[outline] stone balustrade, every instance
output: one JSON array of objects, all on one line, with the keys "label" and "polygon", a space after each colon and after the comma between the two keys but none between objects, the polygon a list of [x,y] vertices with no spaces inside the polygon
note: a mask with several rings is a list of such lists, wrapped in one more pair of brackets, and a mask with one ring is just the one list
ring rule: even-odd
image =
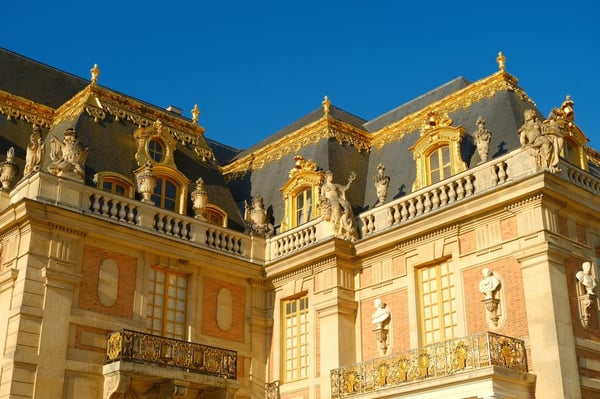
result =
[{"label": "stone balustrade", "polygon": [[262,261],[264,257],[264,241],[236,231],[218,226],[190,217],[156,207],[137,200],[102,191],[75,181],[60,178],[44,173],[38,173],[26,180],[20,182],[11,193],[10,202],[15,202],[25,197],[39,201],[49,203],[116,223],[135,226],[141,229],[173,239],[177,239],[243,258],[253,260]]},{"label": "stone balustrade", "polygon": [[[54,204],[118,223],[130,225],[170,238],[182,240],[232,255],[259,262],[272,261],[335,235],[330,225],[319,218],[265,240],[146,204],[140,201],[105,192],[77,182],[38,172],[30,178],[22,180],[10,193],[10,202],[14,203],[24,197]],[[357,217],[360,234],[362,238],[435,212],[510,182],[515,181],[540,171],[535,159],[525,151],[519,149],[437,183],[427,186],[420,190],[361,213]],[[562,160],[559,165],[561,170],[556,175],[596,195],[600,195],[600,179]]]},{"label": "stone balustrade", "polygon": [[363,238],[373,233],[389,228],[449,206],[465,199],[494,188],[505,183],[536,171],[535,159],[522,150],[517,150],[486,163],[453,176],[438,183],[427,186],[422,189],[375,208],[361,213],[358,217],[361,234]]}]

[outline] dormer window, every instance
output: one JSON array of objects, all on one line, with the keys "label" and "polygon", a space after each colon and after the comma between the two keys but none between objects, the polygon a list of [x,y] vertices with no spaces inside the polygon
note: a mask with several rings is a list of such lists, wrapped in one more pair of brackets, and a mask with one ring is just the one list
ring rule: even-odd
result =
[{"label": "dormer window", "polygon": [[465,134],[465,129],[461,127],[451,127],[452,122],[447,116],[441,117],[437,114],[433,112],[429,114],[427,123],[421,131],[421,136],[412,148],[413,156],[416,162],[416,176],[413,186],[413,192],[431,184],[434,184],[467,169],[466,164],[462,159],[460,155],[460,143]]},{"label": "dormer window", "polygon": [[281,224],[281,231],[283,232],[301,225],[310,221],[319,216],[317,205],[319,194],[320,185],[323,178],[323,171],[317,171],[317,166],[315,162],[309,160],[305,161],[303,157],[297,155],[295,158],[295,164],[293,169],[289,173],[289,180],[281,190],[283,194],[285,210],[284,219]]}]

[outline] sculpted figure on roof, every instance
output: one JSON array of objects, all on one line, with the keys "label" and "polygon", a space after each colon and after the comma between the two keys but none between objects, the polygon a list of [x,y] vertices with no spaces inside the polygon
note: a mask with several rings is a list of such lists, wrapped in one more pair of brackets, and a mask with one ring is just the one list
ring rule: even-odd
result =
[{"label": "sculpted figure on roof", "polygon": [[356,177],[356,173],[352,172],[349,176],[347,184],[344,185],[333,183],[333,172],[328,170],[325,174],[325,180],[322,185],[320,199],[321,210],[324,220],[329,221],[332,225],[337,236],[346,240],[353,241],[358,238],[356,223],[351,204],[346,198],[345,194],[349,187]]},{"label": "sculpted figure on roof", "polygon": [[553,112],[548,119],[544,123],[540,122],[534,110],[524,110],[525,121],[518,131],[522,148],[526,148],[532,156],[535,156],[539,165],[548,169],[553,173],[560,171],[558,164],[563,141],[562,130],[557,121],[560,117]]},{"label": "sculpted figure on roof", "polygon": [[48,171],[52,174],[58,176],[70,176],[83,180],[85,175],[85,162],[89,151],[89,147],[82,147],[82,146],[73,127],[65,130],[63,142],[59,141],[56,137],[52,137],[51,142],[51,151],[50,155],[52,162],[48,167]]},{"label": "sculpted figure on roof", "polygon": [[481,117],[479,117],[476,123],[478,128],[474,134],[475,143],[477,148],[478,153],[480,157],[480,163],[484,163],[487,162],[489,153],[489,144],[491,140],[491,132],[485,128],[485,120]]},{"label": "sculpted figure on roof", "polygon": [[24,176],[27,177],[34,173],[39,171],[41,166],[45,151],[45,146],[42,141],[41,130],[38,126],[34,125],[32,134],[30,136],[30,141],[27,146],[26,153],[26,162],[24,170]]},{"label": "sculpted figure on roof", "polygon": [[378,172],[374,179],[378,200],[375,206],[380,206],[385,202],[389,185],[390,180],[389,176],[385,175],[385,166],[380,163],[377,168]]}]

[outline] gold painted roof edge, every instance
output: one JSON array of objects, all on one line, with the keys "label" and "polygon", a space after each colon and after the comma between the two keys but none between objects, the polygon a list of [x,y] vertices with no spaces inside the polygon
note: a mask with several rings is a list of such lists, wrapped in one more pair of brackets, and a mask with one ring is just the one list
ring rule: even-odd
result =
[{"label": "gold painted roof edge", "polygon": [[449,114],[468,107],[486,98],[490,98],[498,92],[510,90],[515,92],[523,99],[530,102],[535,105],[523,89],[517,85],[517,78],[504,71],[498,71],[496,73],[472,83],[465,87],[408,115],[401,119],[388,125],[377,131],[372,133],[371,146],[379,148],[388,143],[395,140],[399,140],[407,134],[409,134],[421,128],[426,120],[428,114],[432,112],[440,114]]},{"label": "gold painted roof edge", "polygon": [[46,128],[50,128],[56,111],[50,107],[16,95],[0,90],[0,113],[6,115],[8,120],[15,119],[23,120],[30,124]]},{"label": "gold painted roof edge", "polygon": [[360,151],[365,150],[369,150],[370,137],[367,131],[359,128],[337,119],[332,118],[329,114],[324,114],[321,118],[292,132],[281,138],[229,164],[223,166],[221,170],[224,175],[243,175],[247,172],[253,170],[258,170],[270,163],[279,161],[282,157],[291,153],[296,153],[302,148],[311,144],[315,144],[324,139],[335,138],[338,143],[347,143],[355,147]]},{"label": "gold painted roof edge", "polygon": [[205,129],[192,121],[185,120],[181,117],[173,115],[168,111],[159,109],[95,84],[90,84],[62,105],[56,111],[56,116],[52,123],[53,126],[85,112],[97,122],[105,119],[110,115],[115,121],[128,120],[140,127],[149,127],[159,118],[163,126],[167,128],[171,136],[184,145],[191,144],[196,154],[204,160],[208,159],[215,160],[213,152],[204,139]]}]

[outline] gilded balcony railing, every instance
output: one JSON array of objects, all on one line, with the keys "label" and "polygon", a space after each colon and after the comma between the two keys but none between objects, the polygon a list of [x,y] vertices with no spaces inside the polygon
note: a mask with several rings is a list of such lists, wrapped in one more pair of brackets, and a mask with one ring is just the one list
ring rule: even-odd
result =
[{"label": "gilded balcony railing", "polygon": [[108,335],[106,358],[106,364],[118,361],[126,362],[147,363],[167,367],[175,367],[185,369],[190,372],[215,376],[230,379],[236,379],[237,373],[237,352],[233,351],[144,333],[124,329],[113,332]]},{"label": "gilded balcony railing", "polygon": [[489,366],[498,366],[526,373],[528,369],[524,341],[489,332],[480,334],[451,340],[386,357],[372,360],[332,370],[330,375],[331,385],[331,398],[340,398],[395,387],[427,379],[452,375],[462,372]]}]

